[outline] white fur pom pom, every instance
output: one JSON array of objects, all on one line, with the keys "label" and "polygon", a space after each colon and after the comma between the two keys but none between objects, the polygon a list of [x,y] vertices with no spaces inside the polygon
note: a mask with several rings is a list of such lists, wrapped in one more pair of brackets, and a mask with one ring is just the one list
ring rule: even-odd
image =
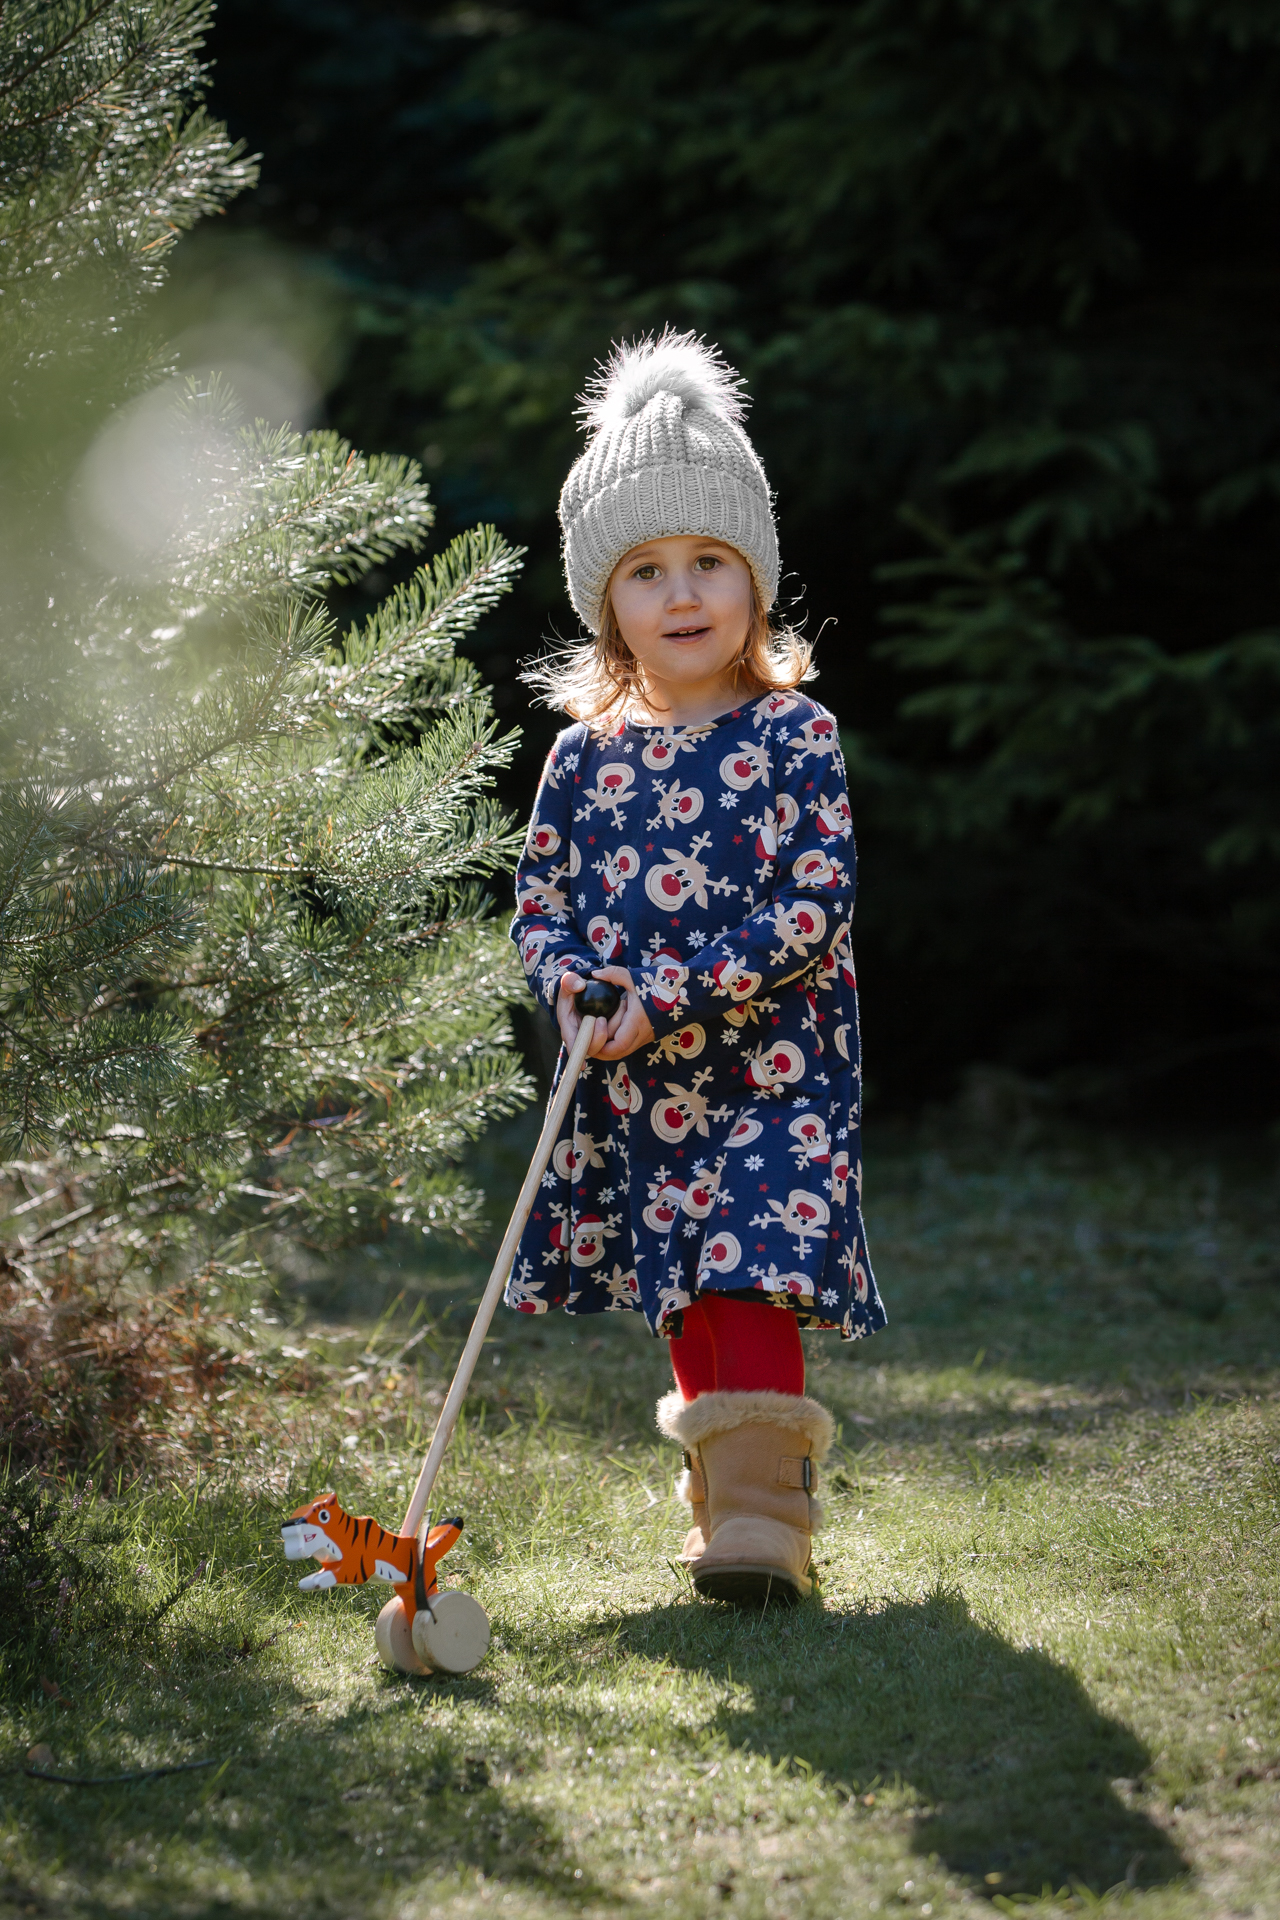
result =
[{"label": "white fur pom pom", "polygon": [[678,397],[687,409],[705,409],[729,421],[740,422],[746,410],[742,378],[724,360],[718,348],[710,346],[691,331],[680,334],[667,327],[655,341],[651,336],[614,346],[607,363],[599,369],[580,398],[579,413],[587,427],[594,430],[619,425],[639,413],[656,394],[667,393]]}]

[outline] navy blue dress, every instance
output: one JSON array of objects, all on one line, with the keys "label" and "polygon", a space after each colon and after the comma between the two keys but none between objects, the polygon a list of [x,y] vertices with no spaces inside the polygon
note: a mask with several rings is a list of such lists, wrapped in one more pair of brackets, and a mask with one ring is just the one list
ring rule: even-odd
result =
[{"label": "navy blue dress", "polygon": [[541,1005],[554,1010],[561,973],[609,963],[630,968],[656,1038],[621,1062],[588,1061],[512,1267],[506,1304],[523,1312],[642,1310],[653,1332],[678,1332],[680,1311],[704,1290],[736,1294],[791,1308],[803,1324],[862,1338],[886,1324],[865,1244],[861,1213],[859,1034],[850,932],[855,865],[845,776],[834,717],[800,693],[771,693],[698,727],[620,726],[603,739],[581,723],[561,733],[547,761],[518,874],[513,937]]}]

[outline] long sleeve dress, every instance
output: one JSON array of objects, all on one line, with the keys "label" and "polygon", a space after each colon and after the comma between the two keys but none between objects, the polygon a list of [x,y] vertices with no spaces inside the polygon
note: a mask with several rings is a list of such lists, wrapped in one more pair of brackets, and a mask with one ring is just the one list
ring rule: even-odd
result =
[{"label": "long sleeve dress", "polygon": [[514,937],[534,994],[553,1011],[562,973],[612,964],[629,968],[654,1029],[654,1041],[619,1062],[587,1061],[512,1267],[506,1304],[523,1312],[642,1310],[654,1333],[678,1333],[682,1308],[708,1289],[790,1308],[803,1324],[862,1338],[886,1321],[868,1257],[861,1215],[859,1032],[850,934],[855,856],[835,719],[806,696],[771,693],[701,726],[619,726],[603,739],[580,723],[559,735],[546,764],[518,873]]}]

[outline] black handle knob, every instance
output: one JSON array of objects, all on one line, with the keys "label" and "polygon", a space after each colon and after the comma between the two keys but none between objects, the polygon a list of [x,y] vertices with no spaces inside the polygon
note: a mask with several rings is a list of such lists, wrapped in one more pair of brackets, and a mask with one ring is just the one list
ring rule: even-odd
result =
[{"label": "black handle knob", "polygon": [[609,1020],[617,1011],[621,1003],[621,990],[611,982],[590,979],[575,996],[575,1006],[581,1018],[597,1017]]}]

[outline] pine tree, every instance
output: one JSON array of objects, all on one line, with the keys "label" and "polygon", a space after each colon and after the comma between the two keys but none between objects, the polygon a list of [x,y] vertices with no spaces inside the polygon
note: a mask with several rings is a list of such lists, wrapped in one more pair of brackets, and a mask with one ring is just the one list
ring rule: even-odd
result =
[{"label": "pine tree", "polygon": [[[406,57],[358,61],[369,9],[328,8],[307,26],[327,58],[294,59],[294,9],[266,0],[277,21],[270,85],[240,63],[246,102],[291,90],[294,110],[272,153],[330,234],[377,228],[384,276],[404,280],[382,319],[404,339],[388,383],[385,329],[349,374],[344,419],[397,419],[530,540],[527,628],[564,617],[552,543],[556,491],[575,449],[571,396],[610,338],[670,320],[709,331],[750,378],[755,436],[778,494],[784,558],[814,620],[840,619],[819,647],[820,693],[838,712],[852,765],[861,875],[857,930],[869,1070],[880,1098],[944,1093],[974,1058],[1133,1092],[1187,1112],[1184,1067],[1197,1063],[1196,1109],[1217,1086],[1219,1115],[1273,1110],[1280,985],[1280,664],[1273,555],[1280,458],[1273,232],[1280,209],[1280,12],[1262,0],[834,0],[551,0],[530,10],[474,9],[467,53],[433,65],[448,10],[374,6]],[[448,259],[396,247],[396,194],[425,178]],[[378,100],[385,163],[358,177],[335,163],[365,95]],[[332,126],[319,183],[296,126]],[[427,98],[412,115],[396,90],[410,72]]]},{"label": "pine tree", "polygon": [[3,1242],[11,1283],[36,1286],[73,1251],[97,1271],[249,1270],[281,1232],[327,1248],[373,1237],[395,1222],[437,1232],[465,1229],[481,1203],[455,1172],[464,1143],[529,1097],[505,1017],[520,988],[505,939],[491,920],[485,879],[512,862],[513,831],[487,792],[515,737],[499,735],[484,686],[454,645],[510,586],[520,558],[490,526],[461,535],[365,618],[340,632],[324,594],[421,543],[433,511],[413,462],[360,455],[336,435],[246,423],[220,382],[182,383],[151,331],[150,299],[177,235],[253,181],[255,168],[200,107],[207,0],[12,0],[0,12],[0,351],[7,393],[0,461],[0,562],[6,618],[0,680],[0,1119],[5,1178],[18,1192]]}]

